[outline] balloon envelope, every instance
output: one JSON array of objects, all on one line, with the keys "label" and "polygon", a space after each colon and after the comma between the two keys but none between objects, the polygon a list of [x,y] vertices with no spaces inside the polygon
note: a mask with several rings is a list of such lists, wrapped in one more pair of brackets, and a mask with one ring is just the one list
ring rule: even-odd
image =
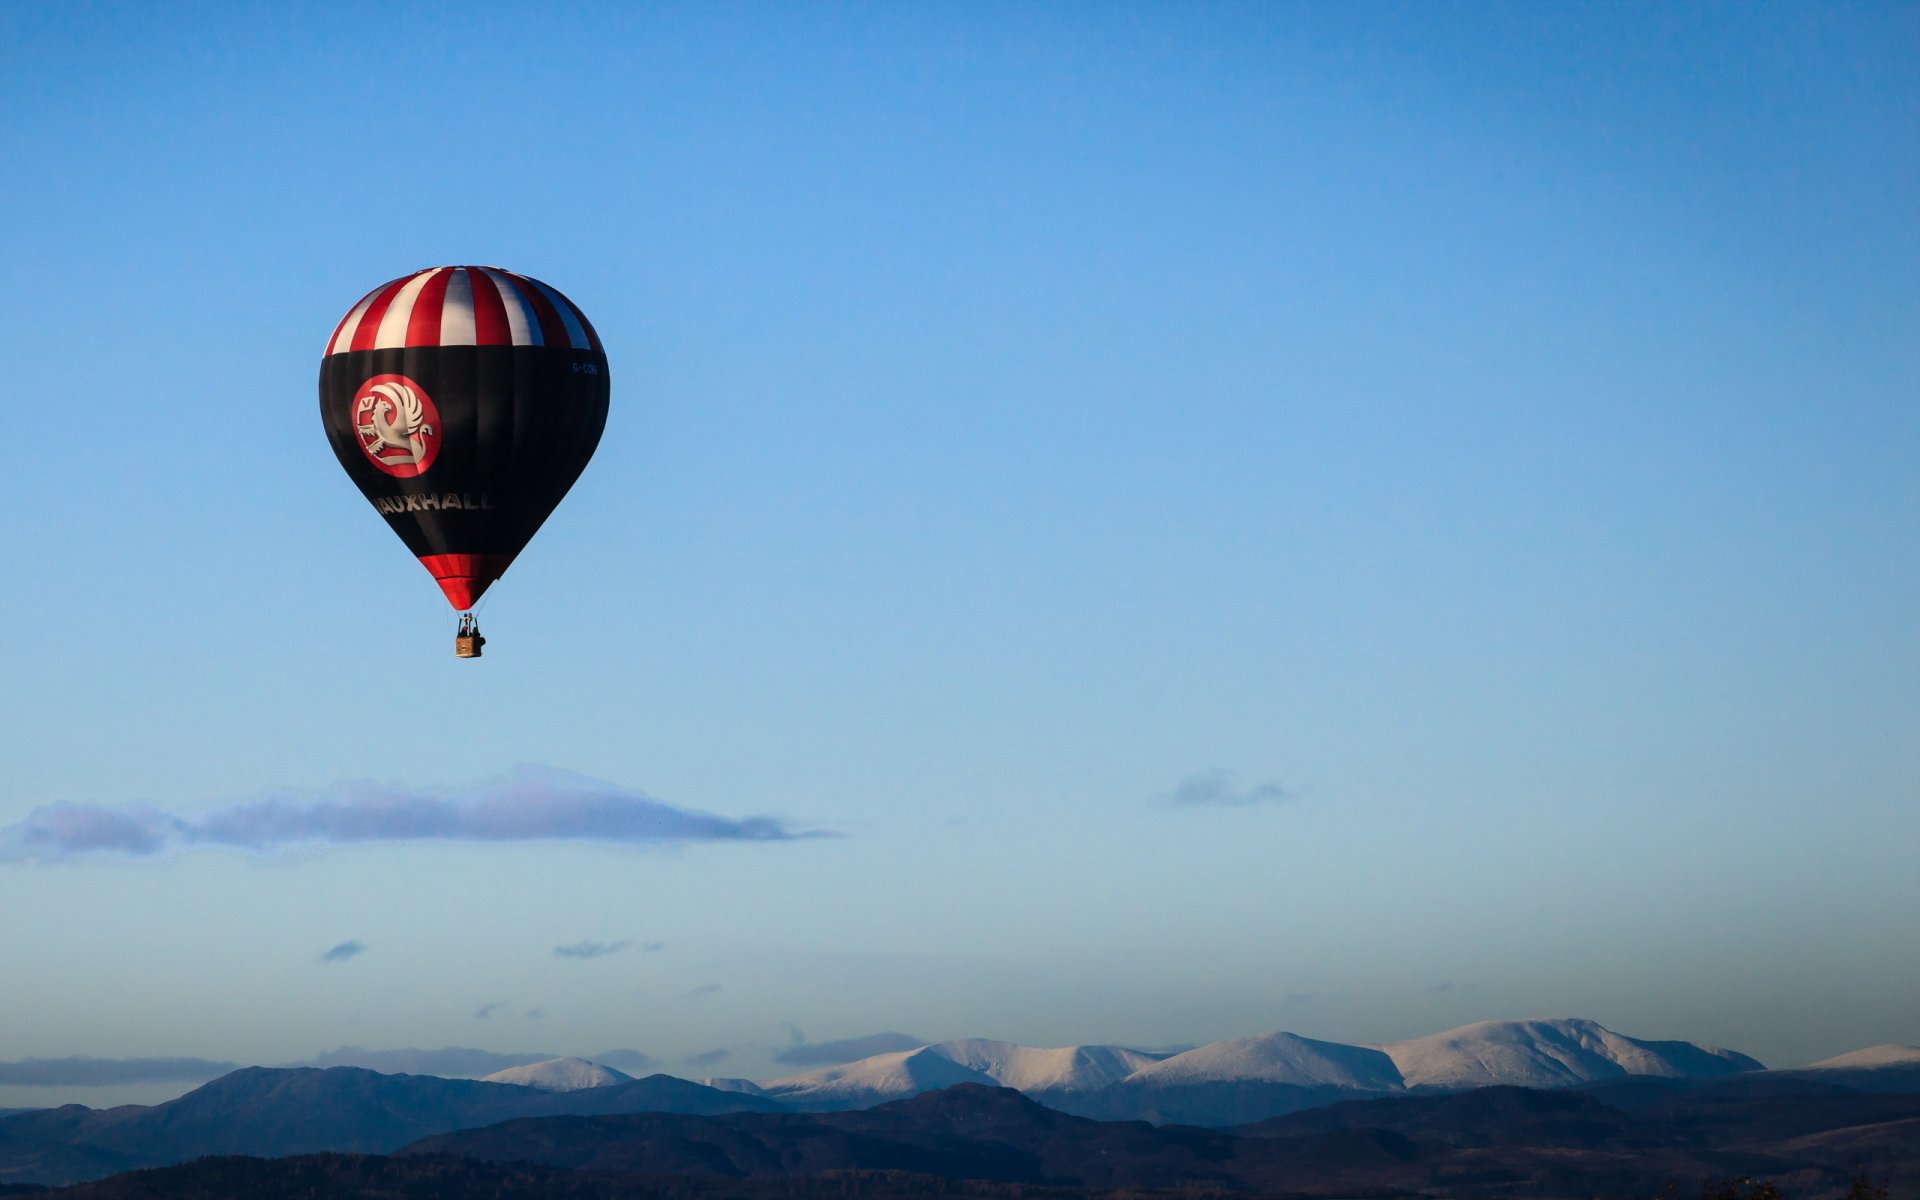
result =
[{"label": "balloon envelope", "polygon": [[319,389],[321,416],[336,457],[368,501],[429,571],[456,609],[468,609],[507,568],[577,479],[601,438],[608,410],[609,370],[599,338],[582,312],[550,285],[497,267],[436,267],[391,281],[369,293],[338,323],[321,362]]}]

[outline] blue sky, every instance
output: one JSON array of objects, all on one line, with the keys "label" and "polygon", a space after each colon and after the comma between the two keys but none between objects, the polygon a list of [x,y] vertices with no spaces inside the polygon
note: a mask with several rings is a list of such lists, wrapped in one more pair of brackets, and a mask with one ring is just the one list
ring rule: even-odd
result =
[{"label": "blue sky", "polygon": [[[0,956],[8,1001],[0,1063],[80,1055],[297,1062],[341,1046],[645,1052],[672,1072],[772,1076],[775,1048],[876,1033],[1159,1045],[1272,1032],[1383,1041],[1495,1016],[1586,1015],[1628,1034],[1724,1044],[1782,1066],[1920,1034],[1920,559],[1920,81],[1913,5],[222,5],[69,4],[0,8],[0,378],[13,401],[0,453],[0,760]],[[613,414],[595,462],[484,608],[488,658],[455,662],[445,602],[338,471],[315,416],[318,355],[335,322],[369,287],[424,266],[494,262],[554,283],[591,315],[613,364]],[[472,812],[529,781],[590,800],[564,839],[475,840]],[[439,814],[439,838],[340,837],[321,810],[405,802]],[[30,839],[62,821],[171,832],[119,852]],[[160,1097],[181,1088],[6,1086],[0,1105]],[[664,838],[610,833],[635,814],[670,817]]]}]

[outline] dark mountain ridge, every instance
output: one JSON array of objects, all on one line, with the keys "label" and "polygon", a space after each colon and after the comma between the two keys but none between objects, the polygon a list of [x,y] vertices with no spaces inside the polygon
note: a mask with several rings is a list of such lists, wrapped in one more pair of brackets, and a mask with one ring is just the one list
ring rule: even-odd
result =
[{"label": "dark mountain ridge", "polygon": [[[1354,1102],[1279,1118],[1239,1131],[1090,1120],[1052,1111],[1011,1090],[965,1084],[856,1112],[694,1118],[659,1114],[526,1120],[427,1138],[401,1151],[498,1163],[523,1162],[601,1173],[664,1174],[740,1181],[809,1178],[839,1171],[884,1169],[928,1176],[1103,1192],[1130,1189],[1215,1189],[1266,1194],[1331,1191],[1349,1195],[1438,1190],[1448,1196],[1653,1196],[1665,1183],[1742,1175],[1792,1180],[1807,1196],[1843,1195],[1859,1156],[1807,1137],[1786,1148],[1756,1135],[1778,1117],[1771,1104],[1751,1113],[1761,1126],[1744,1125],[1737,1106],[1694,1113],[1682,1106],[1646,1118],[1627,1113],[1589,1095],[1514,1088]],[[1859,1117],[1878,1125],[1903,1113],[1920,1117],[1920,1097],[1859,1096],[1851,1106],[1834,1102],[1798,1123],[1851,1131]],[[1920,1145],[1892,1167],[1920,1175]]]},{"label": "dark mountain ridge", "polygon": [[610,1087],[554,1094],[516,1085],[379,1073],[359,1068],[252,1068],[235,1071],[165,1104],[95,1110],[76,1105],[0,1118],[0,1181],[62,1183],[212,1155],[285,1156],[329,1151],[383,1153],[438,1132],[489,1125],[525,1116],[654,1110],[705,1113],[779,1110],[781,1106],[764,1098],[723,1092],[662,1074]]}]

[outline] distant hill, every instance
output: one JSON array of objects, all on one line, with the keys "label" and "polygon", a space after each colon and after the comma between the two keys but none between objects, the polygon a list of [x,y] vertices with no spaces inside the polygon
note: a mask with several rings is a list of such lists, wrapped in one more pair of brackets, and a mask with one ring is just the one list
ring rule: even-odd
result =
[{"label": "distant hill", "polygon": [[692,1117],[659,1114],[526,1120],[429,1138],[402,1151],[496,1162],[530,1162],[598,1173],[689,1176],[739,1181],[818,1178],[832,1172],[886,1170],[946,1178],[1089,1190],[1200,1189],[1278,1193],[1384,1194],[1423,1191],[1457,1197],[1655,1195],[1670,1181],[1691,1185],[1736,1174],[1792,1179],[1791,1197],[1843,1193],[1863,1147],[1882,1155],[1885,1178],[1920,1182],[1920,1140],[1898,1150],[1878,1131],[1920,1120],[1920,1095],[1813,1095],[1795,1113],[1792,1095],[1725,1081],[1664,1088],[1664,1104],[1634,1114],[1587,1093],[1505,1087],[1344,1103],[1232,1131],[1087,1120],[1048,1109],[1008,1089],[963,1085],[856,1112]]},{"label": "distant hill", "polygon": [[663,1075],[610,1086],[556,1094],[516,1085],[379,1073],[357,1068],[329,1068],[249,1068],[226,1075],[166,1104],[95,1110],[75,1105],[0,1118],[0,1182],[64,1183],[209,1155],[285,1156],[326,1151],[386,1152],[433,1133],[489,1125],[523,1116],[658,1110],[709,1113],[775,1110],[779,1106],[763,1098],[722,1092]]},{"label": "distant hill", "polygon": [[849,1170],[887,1170],[950,1178],[1077,1188],[1245,1187],[1250,1172],[1233,1164],[1242,1147],[1265,1159],[1274,1155],[1265,1144],[1215,1131],[1158,1129],[1138,1122],[1101,1122],[1078,1118],[1043,1106],[1010,1089],[964,1084],[867,1109],[843,1112],[690,1118],[663,1114],[528,1120],[427,1138],[401,1152],[451,1156],[495,1162],[522,1161],[602,1172],[687,1174],[734,1179],[786,1178]]},{"label": "distant hill", "polygon": [[1920,1067],[1920,1047],[1900,1044],[1882,1044],[1833,1057],[1809,1065],[1805,1070],[1835,1070],[1880,1069],[1896,1067]]}]

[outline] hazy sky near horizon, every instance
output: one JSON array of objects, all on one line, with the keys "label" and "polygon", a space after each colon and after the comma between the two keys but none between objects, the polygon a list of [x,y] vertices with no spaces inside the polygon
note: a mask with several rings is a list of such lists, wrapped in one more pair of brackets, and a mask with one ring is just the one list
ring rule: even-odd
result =
[{"label": "hazy sky near horizon", "polygon": [[[1341,1041],[1390,1041],[1484,1018],[1584,1015],[1627,1034],[1722,1044],[1787,1066],[1920,1032],[1920,73],[1920,8],[1910,4],[324,4],[180,6],[0,5],[0,385],[11,399],[0,449],[0,996],[0,1064],[72,1056],[290,1063],[345,1045],[586,1053],[630,1046],[682,1075],[783,1075],[775,1050],[878,1032],[1163,1046],[1285,1030]],[[336,320],[375,284],[439,263],[497,263],[555,284],[593,318],[611,357],[614,409],[597,458],[485,607],[486,660],[454,661],[451,611],[333,462],[315,413],[317,360]],[[8,1085],[0,1105],[129,1098],[127,1089]]]}]

